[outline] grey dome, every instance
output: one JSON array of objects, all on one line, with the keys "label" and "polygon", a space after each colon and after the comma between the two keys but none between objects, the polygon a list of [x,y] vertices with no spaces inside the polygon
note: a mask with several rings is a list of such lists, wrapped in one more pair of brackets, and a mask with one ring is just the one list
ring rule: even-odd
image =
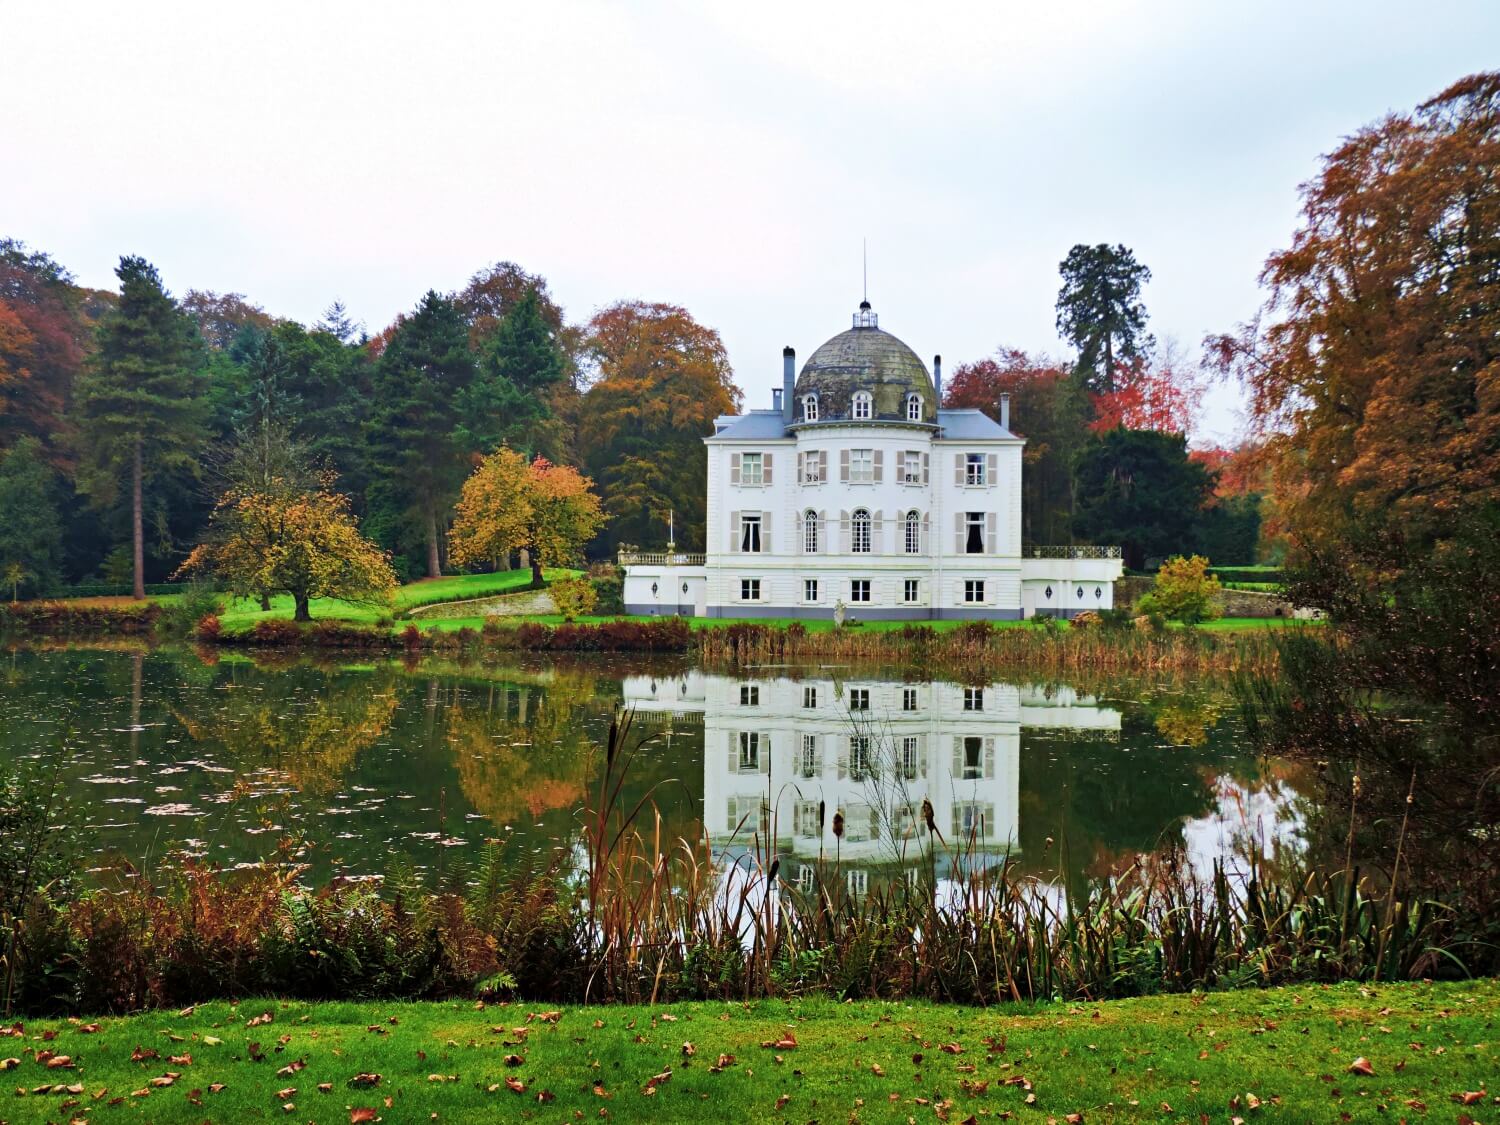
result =
[{"label": "grey dome", "polygon": [[854,393],[867,390],[873,397],[873,421],[906,421],[906,397],[913,392],[922,397],[922,422],[936,423],[933,381],[925,365],[913,350],[900,339],[878,328],[867,304],[855,316],[855,327],[836,335],[816,349],[804,364],[795,384],[793,418],[801,422],[804,396],[814,392],[818,399],[818,421],[849,420]]}]

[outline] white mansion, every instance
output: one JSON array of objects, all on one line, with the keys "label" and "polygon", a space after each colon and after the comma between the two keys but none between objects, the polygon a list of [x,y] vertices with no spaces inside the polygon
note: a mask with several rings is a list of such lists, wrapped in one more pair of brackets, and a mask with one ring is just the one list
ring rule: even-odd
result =
[{"label": "white mansion", "polygon": [[624,552],[626,611],[635,614],[677,614],[713,617],[832,617],[840,605],[855,619],[1022,618],[1041,612],[1063,617],[1113,605],[1113,583],[1123,572],[1118,547],[1026,547],[1021,544],[1022,439],[1009,432],[1008,396],[1001,396],[998,424],[977,409],[941,409],[941,357],[935,357],[932,374],[907,344],[879,328],[876,315],[864,301],[850,328],[821,345],[796,374],[794,349],[784,350],[783,384],[771,408],[718,418],[708,446],[706,554]]}]

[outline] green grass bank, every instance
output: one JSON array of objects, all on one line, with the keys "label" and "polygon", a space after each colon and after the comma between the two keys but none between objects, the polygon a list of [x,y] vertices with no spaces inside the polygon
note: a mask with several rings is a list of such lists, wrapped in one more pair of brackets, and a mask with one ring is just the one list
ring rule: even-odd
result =
[{"label": "green grass bank", "polygon": [[0,1045],[11,1093],[0,1112],[8,1122],[97,1121],[181,1123],[285,1120],[314,1123],[439,1121],[868,1122],[950,1121],[1085,1122],[1487,1122],[1495,1119],[1500,981],[1316,986],[986,1009],[926,1004],[808,1000],[557,1009],[514,1004],[288,1003],[268,999],[93,1021],[29,1021]]}]

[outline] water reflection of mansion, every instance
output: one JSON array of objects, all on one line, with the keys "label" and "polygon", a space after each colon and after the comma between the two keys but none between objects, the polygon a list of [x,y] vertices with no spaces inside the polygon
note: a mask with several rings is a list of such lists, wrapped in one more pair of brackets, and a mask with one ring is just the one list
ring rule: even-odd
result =
[{"label": "water reflection of mansion", "polygon": [[[1121,715],[1065,688],[1044,689],[1003,684],[906,683],[857,678],[739,679],[693,672],[675,680],[633,676],[624,681],[624,700],[644,723],[702,715],[704,746],[704,825],[715,850],[736,854],[771,841],[788,868],[787,881],[811,886],[815,861],[838,859],[851,891],[863,891],[873,869],[914,867],[936,842],[940,868],[952,843],[996,859],[1018,847],[1021,730],[1030,726],[1118,734]],[[923,814],[923,800],[930,802],[940,841],[930,841]],[[835,815],[841,816],[842,838],[835,834]]]}]

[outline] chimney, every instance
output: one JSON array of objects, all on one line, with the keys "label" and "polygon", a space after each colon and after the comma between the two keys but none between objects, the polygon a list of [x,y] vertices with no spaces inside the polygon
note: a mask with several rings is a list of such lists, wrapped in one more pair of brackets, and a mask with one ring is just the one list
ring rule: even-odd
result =
[{"label": "chimney", "polygon": [[795,375],[795,350],[790,346],[785,346],[783,352],[783,385],[779,398],[783,424],[790,425],[793,420],[793,406]]},{"label": "chimney", "polygon": [[783,395],[783,388],[777,387],[773,389],[773,409],[779,413],[782,411]]},{"label": "chimney", "polygon": [[1009,431],[1010,427],[1010,394],[1007,392],[1002,392],[999,397],[999,423],[1002,429]]},{"label": "chimney", "polygon": [[942,387],[941,356],[935,354],[933,364],[934,387],[936,400],[934,409],[940,409],[942,405]]}]

